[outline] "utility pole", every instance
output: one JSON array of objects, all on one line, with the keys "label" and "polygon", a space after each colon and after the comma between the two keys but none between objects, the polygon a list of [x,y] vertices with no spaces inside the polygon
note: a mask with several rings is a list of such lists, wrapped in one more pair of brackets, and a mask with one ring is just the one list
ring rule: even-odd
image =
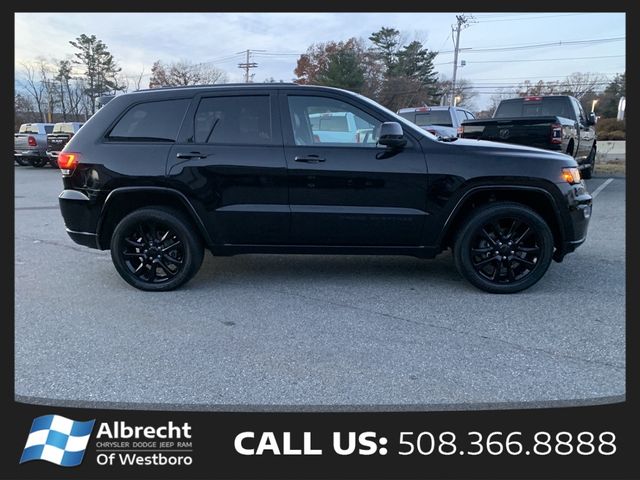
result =
[{"label": "utility pole", "polygon": [[245,70],[245,83],[250,83],[250,79],[254,76],[249,74],[250,69],[257,68],[258,64],[250,61],[251,53],[254,52],[260,52],[265,50],[252,50],[248,49],[244,52],[236,52],[239,54],[246,53],[246,61],[243,63],[238,63],[238,67]]},{"label": "utility pole", "polygon": [[467,15],[463,14],[461,15],[456,15],[457,22],[456,25],[452,25],[452,38],[455,32],[454,49],[453,74],[452,81],[452,87],[449,101],[449,105],[453,107],[456,90],[456,86],[458,62],[458,58],[460,42],[460,33],[463,28],[467,28],[474,19],[473,15]]}]

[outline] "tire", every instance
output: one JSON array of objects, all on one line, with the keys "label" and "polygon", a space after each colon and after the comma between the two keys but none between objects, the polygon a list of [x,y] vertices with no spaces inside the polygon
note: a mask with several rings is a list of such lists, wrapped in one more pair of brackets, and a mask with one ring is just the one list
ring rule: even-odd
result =
[{"label": "tire", "polygon": [[588,166],[581,171],[582,178],[587,179],[591,179],[595,169],[595,165],[596,161],[595,159],[596,155],[596,150],[595,146],[592,146],[591,150],[585,162]]},{"label": "tire", "polygon": [[115,227],[111,240],[111,257],[117,271],[126,282],[138,289],[148,291],[168,291],[179,287],[189,281],[198,271],[203,261],[204,251],[203,244],[195,228],[179,211],[165,207],[158,206],[138,209],[124,217]]},{"label": "tire", "polygon": [[497,202],[477,208],[463,223],[456,236],[453,251],[454,262],[459,273],[472,284],[482,290],[492,293],[514,293],[527,289],[540,280],[547,270],[551,262],[554,248],[552,232],[543,218],[533,210],[519,203],[507,202]]},{"label": "tire", "polygon": [[49,160],[49,164],[50,164],[52,168],[59,169],[59,166],[56,158],[52,157],[50,157]]},{"label": "tire", "polygon": [[18,165],[23,166],[27,166],[31,165],[30,161],[18,156],[14,156],[14,159]]},{"label": "tire", "polygon": [[38,158],[30,161],[30,163],[33,167],[37,168],[41,168],[48,164],[48,159],[44,158]]}]

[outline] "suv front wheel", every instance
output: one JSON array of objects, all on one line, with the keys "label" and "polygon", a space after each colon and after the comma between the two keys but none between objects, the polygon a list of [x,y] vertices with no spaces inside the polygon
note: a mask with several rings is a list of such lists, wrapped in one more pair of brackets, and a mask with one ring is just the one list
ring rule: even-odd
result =
[{"label": "suv front wheel", "polygon": [[203,260],[204,250],[201,240],[187,219],[178,211],[160,206],[142,208],[127,215],[116,225],[111,240],[111,256],[116,269],[123,279],[131,285],[139,289],[149,291],[166,291],[174,289],[189,281],[198,271]]},{"label": "suv front wheel", "polygon": [[533,210],[521,204],[509,202],[496,202],[479,208],[464,222],[457,235],[453,250],[454,262],[461,275],[478,288],[491,293],[514,293],[530,287],[542,277],[550,265],[554,249],[552,232],[543,218]]}]

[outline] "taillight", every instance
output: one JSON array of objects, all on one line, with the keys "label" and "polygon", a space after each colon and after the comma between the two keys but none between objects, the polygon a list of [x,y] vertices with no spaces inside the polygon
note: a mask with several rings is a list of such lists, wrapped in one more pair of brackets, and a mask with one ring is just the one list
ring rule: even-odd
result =
[{"label": "taillight", "polygon": [[561,144],[562,142],[562,125],[558,123],[555,123],[551,125],[551,133],[550,142],[553,144]]},{"label": "taillight", "polygon": [[37,146],[37,142],[35,138],[36,137],[30,136],[28,138],[28,145],[31,146]]},{"label": "taillight", "polygon": [[78,153],[62,152],[58,155],[57,162],[62,174],[65,176],[71,175],[77,166],[80,155]]}]

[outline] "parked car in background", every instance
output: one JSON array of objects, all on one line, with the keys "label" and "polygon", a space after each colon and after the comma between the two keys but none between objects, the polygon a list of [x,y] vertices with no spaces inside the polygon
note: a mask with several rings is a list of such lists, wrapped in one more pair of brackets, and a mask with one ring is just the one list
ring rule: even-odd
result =
[{"label": "parked car in background", "polygon": [[433,134],[444,138],[461,136],[462,130],[462,122],[468,120],[476,119],[473,113],[461,107],[435,106],[432,107],[425,106],[421,107],[401,108],[397,113],[404,118]]},{"label": "parked car in background", "polygon": [[48,158],[46,153],[47,147],[47,134],[52,133],[54,125],[53,123],[23,123],[20,127],[18,132],[14,134],[14,160],[20,165],[24,166],[31,165],[35,167],[42,167],[48,163]]},{"label": "parked car in background", "polygon": [[313,113],[308,116],[310,124],[314,137],[314,141],[321,143],[343,143],[346,141],[354,141],[357,143],[361,143],[373,141],[372,134],[373,130],[372,126],[360,118],[355,116],[352,112],[328,112],[326,113]]},{"label": "parked car in background", "polygon": [[47,149],[46,154],[52,167],[58,168],[57,160],[59,153],[78,130],[84,124],[80,122],[63,122],[54,124],[52,133],[47,136]]},{"label": "parked car in background", "polygon": [[[464,139],[442,140],[362,95],[335,88],[277,83],[151,89],[117,96],[94,115],[67,144],[58,159],[64,188],[58,200],[68,235],[79,245],[110,251],[115,268],[127,283],[142,290],[161,291],[175,289],[193,277],[200,267],[206,247],[216,256],[249,253],[348,254],[390,254],[432,258],[451,247],[458,272],[475,286],[489,292],[512,293],[531,287],[544,275],[552,260],[560,261],[585,241],[593,201],[580,177],[576,161],[564,154],[521,146]],[[333,126],[339,117],[341,126],[352,115],[374,132],[376,137],[362,143],[353,135],[341,135],[326,143],[318,141],[319,132],[343,132]],[[321,131],[311,129],[317,118],[330,119]],[[577,274],[567,265],[565,275]],[[319,111],[335,114],[318,117]],[[76,269],[86,267],[78,260]]]},{"label": "parked car in background", "polygon": [[563,152],[575,158],[581,171],[582,177],[588,179],[592,176],[595,166],[596,151],[595,114],[586,115],[579,101],[571,96],[555,95],[553,96],[531,96],[502,100],[491,119],[467,121],[463,124],[463,137],[468,138],[518,144]]}]

